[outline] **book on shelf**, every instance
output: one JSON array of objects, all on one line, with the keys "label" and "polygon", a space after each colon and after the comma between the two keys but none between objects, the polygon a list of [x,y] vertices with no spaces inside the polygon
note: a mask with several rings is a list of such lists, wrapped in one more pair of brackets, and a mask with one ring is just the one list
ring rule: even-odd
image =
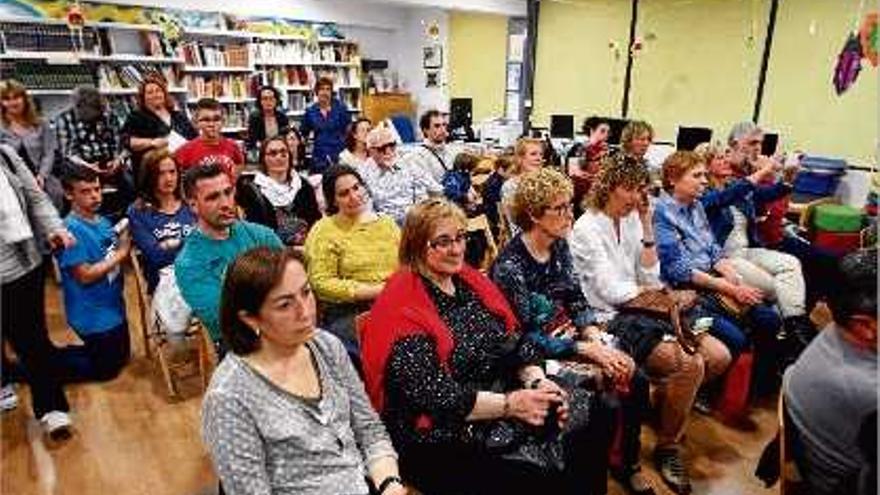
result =
[{"label": "book on shelf", "polygon": [[356,89],[360,87],[359,73],[356,67],[344,67],[322,68],[318,70],[308,66],[288,66],[283,68],[279,67],[272,67],[264,70],[265,78],[268,84],[278,87],[291,87],[307,89],[311,90],[319,77],[326,77],[332,79],[337,87]]},{"label": "book on shelf", "polygon": [[95,85],[95,76],[89,68],[80,64],[59,65],[42,62],[18,61],[3,62],[0,71],[3,78],[12,78],[19,81],[28,88],[37,90],[44,89],[71,89],[80,85]]},{"label": "book on shelf", "polygon": [[224,74],[213,76],[197,76],[191,75],[187,77],[187,91],[191,98],[195,99],[207,97],[218,98],[247,98],[249,94],[250,82],[250,77],[247,75],[234,75]]},{"label": "book on shelf", "polygon": [[143,64],[129,64],[118,66],[103,64],[98,67],[96,72],[98,80],[99,89],[136,89],[148,74],[158,74],[164,78],[169,87],[179,87],[179,83],[177,75],[173,68],[168,66],[163,66]]},{"label": "book on shelf", "polygon": [[243,45],[215,45],[211,46],[196,42],[188,42],[180,45],[178,49],[178,55],[184,60],[187,65],[203,67],[248,67],[248,48]]},{"label": "book on shelf", "polygon": [[82,30],[82,35],[73,32],[66,25],[52,25],[33,23],[7,22],[0,22],[0,31],[4,42],[0,47],[4,52],[13,51],[54,52],[78,52],[97,53],[98,43],[97,35],[94,29],[86,28]]}]

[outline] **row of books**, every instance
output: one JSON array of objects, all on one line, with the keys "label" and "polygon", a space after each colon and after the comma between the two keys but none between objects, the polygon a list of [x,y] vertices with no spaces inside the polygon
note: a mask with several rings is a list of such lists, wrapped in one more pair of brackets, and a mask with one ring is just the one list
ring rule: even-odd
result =
[{"label": "row of books", "polygon": [[249,94],[250,76],[246,75],[232,75],[202,76],[188,75],[186,85],[188,94],[190,98],[201,98],[205,97],[222,98],[246,98]]},{"label": "row of books", "polygon": [[179,87],[179,80],[178,76],[173,68],[169,66],[164,66],[141,64],[129,64],[120,66],[100,65],[96,71],[98,80],[99,88],[104,89],[134,89],[138,88],[145,76],[151,73],[158,73],[164,78],[169,87]]},{"label": "row of books", "polygon": [[95,75],[88,67],[83,65],[49,64],[38,62],[17,61],[4,63],[2,69],[3,78],[14,78],[30,89],[42,90],[49,89],[71,89],[80,85],[95,85]]},{"label": "row of books", "polygon": [[329,63],[357,62],[357,47],[353,45],[324,45],[313,51],[305,41],[266,41],[251,43],[251,49],[256,64],[306,64]]},{"label": "row of books", "polygon": [[225,107],[225,119],[224,126],[228,128],[234,128],[247,127],[248,123],[248,106],[245,104],[233,104]]},{"label": "row of books", "polygon": [[244,45],[206,45],[202,43],[194,42],[182,43],[178,48],[178,55],[184,60],[187,65],[206,67],[248,67],[248,48]]},{"label": "row of books", "polygon": [[319,77],[328,77],[334,81],[336,85],[343,86],[360,86],[359,74],[356,67],[347,67],[323,68],[317,71],[308,66],[288,66],[283,68],[277,67],[265,69],[266,83],[279,87],[289,86],[308,88],[312,88]]},{"label": "row of books", "polygon": [[53,25],[0,22],[0,29],[3,52],[16,51],[61,52],[69,51],[94,53],[98,44],[97,33],[91,29],[84,29],[81,34],[71,31],[66,25]]}]

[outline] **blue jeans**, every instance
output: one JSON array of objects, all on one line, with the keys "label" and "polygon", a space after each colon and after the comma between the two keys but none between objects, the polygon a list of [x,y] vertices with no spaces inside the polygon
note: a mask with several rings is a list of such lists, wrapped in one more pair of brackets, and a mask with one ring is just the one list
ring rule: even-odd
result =
[{"label": "blue jeans", "polygon": [[79,335],[84,344],[61,348],[56,351],[59,365],[63,371],[62,379],[66,382],[105,381],[115,378],[127,362],[130,355],[130,338],[127,323],[122,324],[109,330],[94,334],[83,334]]},{"label": "blue jeans", "polygon": [[713,325],[709,333],[724,343],[734,358],[748,348],[750,340],[746,331],[764,336],[775,336],[782,325],[782,319],[775,309],[770,305],[765,303],[753,306],[746,314],[741,323],[737,322],[713,301],[705,303],[703,310],[713,319]]}]

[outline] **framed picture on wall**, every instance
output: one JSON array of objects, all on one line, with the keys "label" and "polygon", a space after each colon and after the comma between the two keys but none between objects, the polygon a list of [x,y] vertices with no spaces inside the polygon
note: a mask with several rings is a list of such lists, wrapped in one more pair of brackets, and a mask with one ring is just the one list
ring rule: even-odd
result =
[{"label": "framed picture on wall", "polygon": [[434,69],[441,68],[443,64],[442,49],[440,45],[423,46],[423,68],[430,69]]},{"label": "framed picture on wall", "polygon": [[507,87],[507,91],[519,91],[520,89],[522,72],[522,64],[518,62],[508,62],[507,67]]},{"label": "framed picture on wall", "polygon": [[436,70],[426,70],[425,72],[426,78],[425,88],[436,88],[440,86],[440,71]]}]

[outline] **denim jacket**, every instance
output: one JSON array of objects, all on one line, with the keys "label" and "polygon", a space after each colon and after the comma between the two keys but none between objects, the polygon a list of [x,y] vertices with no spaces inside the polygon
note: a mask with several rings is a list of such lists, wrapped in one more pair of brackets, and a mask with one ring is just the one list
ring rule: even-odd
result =
[{"label": "denim jacket", "polygon": [[748,224],[747,235],[750,247],[758,247],[762,246],[757,233],[757,212],[765,204],[771,202],[784,196],[791,191],[791,187],[780,182],[767,186],[756,186],[751,182],[745,179],[737,179],[720,188],[710,188],[699,198],[717,243],[723,247],[734,226],[733,214],[729,207],[734,206],[747,218]]}]

